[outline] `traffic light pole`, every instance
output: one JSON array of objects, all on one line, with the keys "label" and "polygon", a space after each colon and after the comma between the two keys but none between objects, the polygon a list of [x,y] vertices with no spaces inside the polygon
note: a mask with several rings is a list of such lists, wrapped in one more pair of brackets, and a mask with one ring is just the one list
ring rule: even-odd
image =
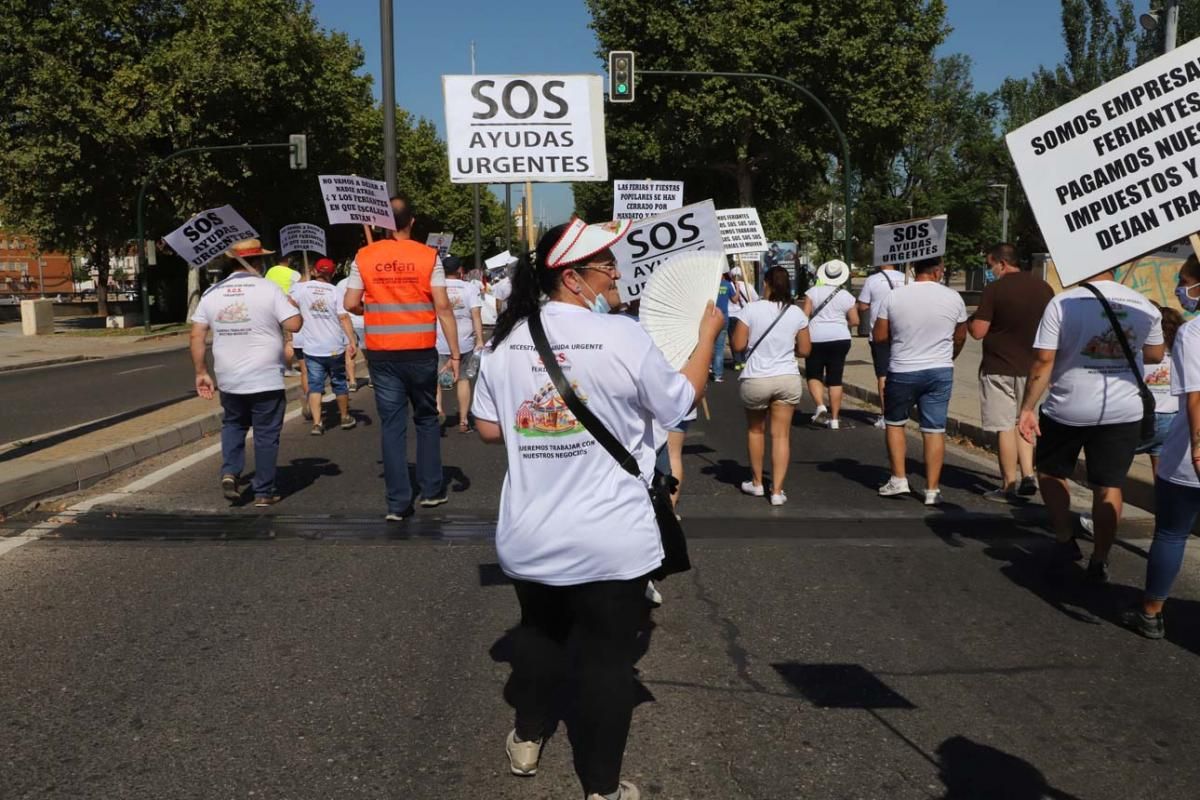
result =
[{"label": "traffic light pole", "polygon": [[851,216],[852,216],[851,168],[850,155],[848,140],[836,119],[827,106],[805,87],[781,76],[763,73],[721,72],[637,69],[637,75],[650,75],[698,77],[718,77],[736,79],[772,80],[784,84],[797,91],[822,111],[833,128],[838,138],[842,150],[844,201],[845,205],[844,222],[845,227],[844,258],[848,265],[852,263]]},{"label": "traffic light pole", "polygon": [[157,171],[170,161],[182,156],[194,153],[233,150],[245,150],[275,148],[287,148],[291,151],[295,146],[292,142],[286,143],[252,144],[194,147],[182,149],[167,156],[152,167],[142,183],[137,197],[136,210],[137,252],[139,268],[139,285],[142,298],[142,308],[146,333],[151,333],[148,287],[148,262],[145,245],[144,214],[144,200],[151,181]]}]

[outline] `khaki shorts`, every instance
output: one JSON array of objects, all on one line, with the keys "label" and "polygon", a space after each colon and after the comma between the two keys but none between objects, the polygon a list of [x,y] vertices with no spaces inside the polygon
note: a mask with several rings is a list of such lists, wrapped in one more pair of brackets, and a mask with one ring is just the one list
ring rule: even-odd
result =
[{"label": "khaki shorts", "polygon": [[740,381],[740,395],[745,408],[752,410],[764,410],[774,403],[778,403],[795,406],[801,402],[803,391],[803,381],[798,374],[758,378],[745,378]]},{"label": "khaki shorts", "polygon": [[1027,381],[1027,377],[989,374],[980,374],[979,379],[981,398],[981,414],[983,430],[990,432],[1001,432],[1010,430],[1016,427]]}]

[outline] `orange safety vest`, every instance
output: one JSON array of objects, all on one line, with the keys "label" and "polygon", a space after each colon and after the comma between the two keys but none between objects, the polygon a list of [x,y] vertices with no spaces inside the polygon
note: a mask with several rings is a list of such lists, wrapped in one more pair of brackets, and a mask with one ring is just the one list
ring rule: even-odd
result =
[{"label": "orange safety vest", "polygon": [[430,349],[436,346],[436,314],[432,295],[431,278],[437,262],[437,250],[411,240],[383,239],[358,250],[355,260],[364,286],[364,322],[366,350],[413,350]]}]

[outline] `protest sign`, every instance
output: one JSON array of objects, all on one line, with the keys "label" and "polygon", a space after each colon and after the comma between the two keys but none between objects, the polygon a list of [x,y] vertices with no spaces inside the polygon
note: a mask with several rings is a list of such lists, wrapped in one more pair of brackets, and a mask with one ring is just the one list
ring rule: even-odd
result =
[{"label": "protest sign", "polygon": [[441,258],[445,258],[450,255],[450,248],[454,237],[454,233],[432,233],[427,236],[426,245],[432,247],[437,250]]},{"label": "protest sign", "polygon": [[296,223],[281,228],[279,233],[280,245],[280,252],[285,255],[294,252],[315,252],[323,256],[327,255],[326,248],[326,239],[324,230],[319,226],[306,223]]},{"label": "protest sign", "polygon": [[719,222],[724,249],[727,255],[760,254],[767,249],[768,245],[757,210],[753,207],[736,209],[718,210],[716,214]]},{"label": "protest sign", "polygon": [[621,277],[618,282],[622,301],[629,302],[638,299],[655,268],[676,253],[699,250],[723,252],[720,230],[713,201],[709,200],[634,223],[626,237],[612,247]]},{"label": "protest sign", "polygon": [[1129,261],[1200,230],[1200,39],[1196,39],[1008,134],[1007,143],[1020,175],[1021,181],[1064,284],[1070,285]]},{"label": "protest sign", "polygon": [[363,224],[395,231],[395,223],[385,182],[355,176],[323,175],[318,178],[330,224]]},{"label": "protest sign", "polygon": [[164,237],[169,246],[192,267],[199,268],[219,257],[233,244],[244,239],[258,238],[258,233],[229,205],[200,212],[174,231]]},{"label": "protest sign", "polygon": [[662,181],[616,180],[614,184],[614,220],[639,220],[680,208],[683,202],[683,181]]},{"label": "protest sign", "polygon": [[447,148],[452,183],[483,183],[605,181],[608,177],[604,129],[603,90],[599,75],[446,75],[442,77],[446,118]]},{"label": "protest sign", "polygon": [[488,270],[493,270],[507,267],[511,264],[516,263],[518,259],[514,256],[507,252],[502,252],[485,260],[484,263]]},{"label": "protest sign", "polygon": [[898,265],[918,260],[945,255],[947,237],[948,219],[947,214],[935,217],[915,219],[874,226],[874,250],[873,265],[878,266],[885,264]]}]

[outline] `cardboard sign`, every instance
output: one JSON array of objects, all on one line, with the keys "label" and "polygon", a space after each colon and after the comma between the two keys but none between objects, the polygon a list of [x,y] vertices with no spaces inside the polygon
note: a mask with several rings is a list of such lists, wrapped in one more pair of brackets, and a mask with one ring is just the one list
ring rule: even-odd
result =
[{"label": "cardboard sign", "polygon": [[674,254],[697,250],[724,252],[715,207],[711,199],[634,223],[628,235],[612,247],[621,277],[618,282],[622,301],[629,302],[638,299],[655,268]]},{"label": "cardboard sign", "polygon": [[946,248],[948,221],[947,215],[911,220],[874,226],[874,249],[873,266],[886,264],[897,265],[928,258],[944,256]]},{"label": "cardboard sign", "polygon": [[229,205],[200,212],[164,238],[171,248],[193,268],[202,267],[219,257],[233,244],[244,239],[259,238],[258,233]]},{"label": "cardboard sign", "polygon": [[1007,143],[1021,177],[1021,181],[1064,284],[1070,285],[1129,261],[1200,230],[1200,39],[1196,39],[1008,134]]},{"label": "cardboard sign", "polygon": [[653,181],[619,180],[614,182],[614,220],[639,220],[680,208],[683,203],[683,181]]},{"label": "cardboard sign", "polygon": [[395,231],[395,224],[386,183],[356,176],[323,175],[318,178],[330,224],[363,224]]},{"label": "cardboard sign", "polygon": [[506,252],[502,252],[485,260],[484,263],[488,270],[494,270],[508,267],[511,264],[517,263],[518,259],[514,256]]},{"label": "cardboard sign", "polygon": [[294,252],[314,252],[323,256],[327,255],[325,231],[319,226],[306,223],[298,223],[286,226],[280,229],[279,235],[280,243],[280,252],[285,255]]},{"label": "cardboard sign", "polygon": [[716,213],[720,227],[724,247],[726,255],[760,254],[767,249],[768,243],[757,210],[753,208],[719,210]]},{"label": "cardboard sign", "polygon": [[454,233],[432,233],[427,236],[426,245],[438,250],[440,258],[445,258],[450,255],[450,248],[454,238]]},{"label": "cardboard sign", "polygon": [[446,118],[447,148],[452,183],[483,183],[604,181],[608,178],[603,111],[603,88],[598,75],[446,75],[442,78]]}]

